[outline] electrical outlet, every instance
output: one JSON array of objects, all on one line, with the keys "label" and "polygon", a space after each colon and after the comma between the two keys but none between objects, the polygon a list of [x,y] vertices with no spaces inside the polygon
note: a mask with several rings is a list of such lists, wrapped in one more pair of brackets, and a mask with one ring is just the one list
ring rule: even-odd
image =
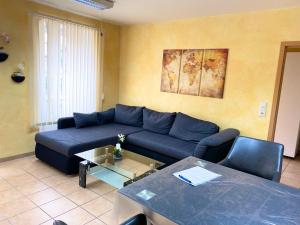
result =
[{"label": "electrical outlet", "polygon": [[267,102],[261,102],[259,106],[259,117],[266,117],[267,107]]}]

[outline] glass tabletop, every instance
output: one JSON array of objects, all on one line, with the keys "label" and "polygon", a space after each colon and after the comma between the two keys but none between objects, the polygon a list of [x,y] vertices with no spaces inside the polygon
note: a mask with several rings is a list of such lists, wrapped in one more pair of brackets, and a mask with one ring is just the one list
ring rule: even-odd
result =
[{"label": "glass tabletop", "polygon": [[101,167],[109,170],[130,179],[133,179],[139,176],[152,170],[158,169],[160,167],[164,165],[164,163],[138,154],[133,152],[122,149],[122,159],[115,159],[113,154],[114,146],[111,145],[103,147],[97,148],[80,153],[76,154],[75,155],[91,163],[93,163]]}]

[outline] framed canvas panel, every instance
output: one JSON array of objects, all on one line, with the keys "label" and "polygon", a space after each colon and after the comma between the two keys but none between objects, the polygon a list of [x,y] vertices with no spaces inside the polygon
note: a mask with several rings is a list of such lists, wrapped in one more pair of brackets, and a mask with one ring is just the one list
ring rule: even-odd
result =
[{"label": "framed canvas panel", "polygon": [[182,94],[195,95],[199,95],[200,82],[201,78],[202,63],[203,57],[203,50],[201,49],[193,49],[189,50],[183,50],[182,55],[179,83],[179,93]]},{"label": "framed canvas panel", "polygon": [[182,50],[164,50],[163,53],[163,57],[161,83],[161,91],[163,92],[178,93],[178,85],[179,81],[180,67],[182,52]]},{"label": "framed canvas panel", "polygon": [[202,66],[201,80],[200,87],[200,96],[219,98],[223,98],[225,80],[226,72],[226,68],[228,56],[228,49],[205,49],[204,52]]}]

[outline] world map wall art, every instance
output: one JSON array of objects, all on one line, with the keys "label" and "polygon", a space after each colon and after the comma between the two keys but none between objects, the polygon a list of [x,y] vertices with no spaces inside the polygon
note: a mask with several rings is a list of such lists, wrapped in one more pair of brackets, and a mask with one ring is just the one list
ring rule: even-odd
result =
[{"label": "world map wall art", "polygon": [[176,49],[172,50],[163,50],[163,59],[161,83],[161,91],[166,92],[183,94],[217,98],[223,98],[228,53],[229,49],[191,49],[181,50]]}]

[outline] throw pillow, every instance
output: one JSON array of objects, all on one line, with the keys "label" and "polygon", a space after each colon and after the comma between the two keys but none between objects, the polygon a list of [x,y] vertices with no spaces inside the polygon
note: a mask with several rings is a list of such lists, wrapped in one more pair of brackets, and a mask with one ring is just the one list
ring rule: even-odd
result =
[{"label": "throw pillow", "polygon": [[176,114],[177,113],[167,113],[159,112],[145,108],[144,110],[143,108],[143,128],[157,133],[164,134],[168,134],[171,128],[175,118]]},{"label": "throw pillow", "polygon": [[100,125],[106,124],[114,122],[115,110],[116,109],[112,108],[105,111],[101,112],[99,112],[97,113],[98,119],[99,126]]},{"label": "throw pillow", "polygon": [[76,128],[82,128],[91,126],[95,126],[99,124],[98,119],[97,113],[95,112],[90,114],[78,113],[73,113]]},{"label": "throw pillow", "polygon": [[143,107],[130,106],[119,104],[117,104],[115,110],[115,122],[117,123],[134,126],[138,127],[142,127],[143,125]]},{"label": "throw pillow", "polygon": [[218,132],[219,131],[219,127],[215,124],[211,122],[200,120],[189,116],[182,113],[178,113],[176,116],[175,120],[171,129],[169,133],[169,135],[183,140],[195,142],[199,142],[202,139]]}]

